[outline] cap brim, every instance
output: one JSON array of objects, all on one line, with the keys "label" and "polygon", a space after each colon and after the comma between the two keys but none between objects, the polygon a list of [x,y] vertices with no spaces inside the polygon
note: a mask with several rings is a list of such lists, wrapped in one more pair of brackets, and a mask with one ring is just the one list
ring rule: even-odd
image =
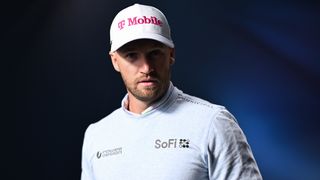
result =
[{"label": "cap brim", "polygon": [[117,50],[124,45],[132,41],[140,39],[150,39],[158,41],[162,43],[171,48],[174,48],[174,45],[172,41],[167,38],[157,34],[149,34],[143,33],[145,34],[135,34],[137,35],[131,34],[130,37],[118,37],[116,42],[112,42],[110,51],[113,52]]}]

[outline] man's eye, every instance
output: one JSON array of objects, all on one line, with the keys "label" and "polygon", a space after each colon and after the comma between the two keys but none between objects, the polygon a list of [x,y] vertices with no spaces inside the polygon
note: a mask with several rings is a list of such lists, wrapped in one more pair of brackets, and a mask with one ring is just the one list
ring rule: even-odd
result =
[{"label": "man's eye", "polygon": [[128,59],[133,60],[138,58],[138,54],[133,52],[131,53],[127,53],[125,57]]},{"label": "man's eye", "polygon": [[156,57],[160,56],[162,52],[160,51],[162,50],[155,50],[151,52],[150,55],[152,57]]}]

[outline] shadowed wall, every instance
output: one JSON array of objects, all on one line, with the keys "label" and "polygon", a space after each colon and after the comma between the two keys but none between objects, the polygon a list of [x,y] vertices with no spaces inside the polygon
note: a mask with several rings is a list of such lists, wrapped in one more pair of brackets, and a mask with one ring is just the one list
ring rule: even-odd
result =
[{"label": "shadowed wall", "polygon": [[[173,67],[172,80],[174,84],[185,92],[225,106],[234,114],[247,137],[264,178],[275,180],[320,179],[320,131],[316,128],[320,125],[318,115],[320,104],[320,4],[310,1],[293,1],[289,2],[273,1],[190,1],[177,2],[164,0],[163,1],[139,1],[143,3],[156,6],[165,13],[171,26],[173,39],[176,46],[176,62]],[[8,162],[4,172],[8,179],[79,179],[81,170],[80,165],[83,134],[88,125],[99,120],[120,106],[120,102],[125,93],[121,78],[113,69],[108,55],[109,47],[109,27],[113,18],[118,11],[136,2],[134,1],[76,0],[34,1],[9,2],[4,5],[5,11],[3,42],[5,46],[2,60],[10,63],[10,75],[5,77],[13,89],[8,96],[14,111],[2,121],[11,125],[5,127],[5,158]]]}]

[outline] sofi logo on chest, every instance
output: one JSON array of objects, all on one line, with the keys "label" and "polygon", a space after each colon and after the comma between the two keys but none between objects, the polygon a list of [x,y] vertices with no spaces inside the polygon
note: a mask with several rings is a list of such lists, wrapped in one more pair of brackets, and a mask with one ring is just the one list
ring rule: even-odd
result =
[{"label": "sofi logo on chest", "polygon": [[168,139],[164,140],[156,139],[155,142],[155,146],[153,146],[157,149],[161,149],[174,148],[189,148],[190,140],[188,139]]}]

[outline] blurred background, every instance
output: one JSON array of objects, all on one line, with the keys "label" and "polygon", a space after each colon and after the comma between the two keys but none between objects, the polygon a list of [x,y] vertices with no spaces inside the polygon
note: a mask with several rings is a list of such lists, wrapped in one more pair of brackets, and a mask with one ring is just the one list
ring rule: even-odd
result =
[{"label": "blurred background", "polygon": [[9,73],[4,76],[4,100],[8,100],[5,105],[10,108],[2,116],[3,128],[2,155],[4,160],[3,179],[62,180],[80,179],[81,167],[81,150],[84,132],[88,125],[101,119],[120,106],[120,101],[126,92],[119,74],[114,71],[108,56],[109,47],[109,28],[113,18],[118,11],[137,2],[155,6],[163,11],[171,26],[173,39],[176,46],[176,62],[173,67],[172,80],[174,84],[185,92],[225,106],[234,114],[248,139],[264,179],[277,180],[320,180],[320,133],[319,129],[320,85],[320,3],[316,1],[278,1],[272,0],[252,1],[246,0],[242,1],[228,0],[222,1],[196,0],[174,1],[84,0],[30,0],[5,2],[2,6],[2,32],[2,46],[1,61],[8,65],[2,70]]}]

